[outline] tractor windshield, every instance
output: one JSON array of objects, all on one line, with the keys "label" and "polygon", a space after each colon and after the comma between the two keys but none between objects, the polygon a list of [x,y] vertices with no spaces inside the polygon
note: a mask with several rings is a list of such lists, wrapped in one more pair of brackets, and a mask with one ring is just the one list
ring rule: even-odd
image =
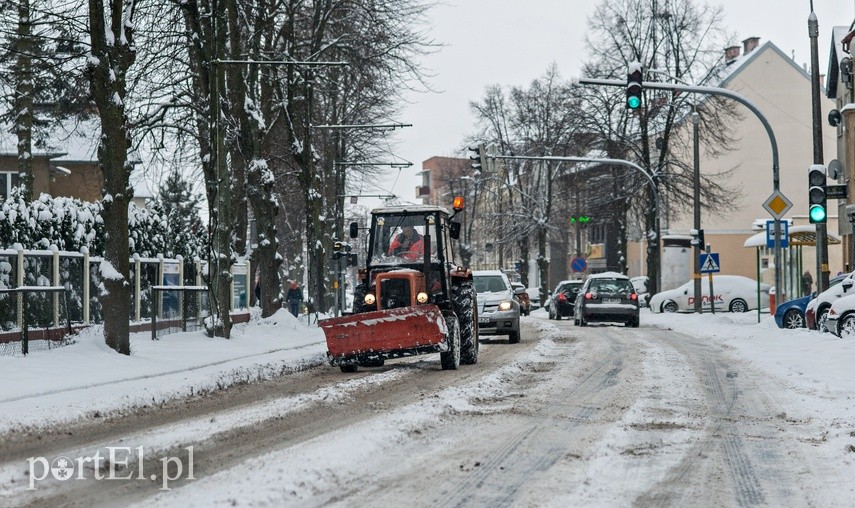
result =
[{"label": "tractor windshield", "polygon": [[426,227],[429,228],[431,261],[439,261],[436,245],[437,233],[435,225],[428,226],[425,215],[386,215],[377,217],[374,224],[372,257],[370,261],[372,265],[394,265],[422,263],[424,259]]}]

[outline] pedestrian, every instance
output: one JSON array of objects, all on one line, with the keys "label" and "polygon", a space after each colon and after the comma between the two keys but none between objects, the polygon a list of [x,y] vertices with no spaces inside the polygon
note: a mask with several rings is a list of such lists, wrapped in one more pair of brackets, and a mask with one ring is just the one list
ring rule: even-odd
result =
[{"label": "pedestrian", "polygon": [[811,273],[806,269],[802,276],[802,285],[803,295],[807,295],[811,294],[812,290],[813,280]]},{"label": "pedestrian", "polygon": [[303,299],[303,294],[302,290],[298,285],[296,281],[291,281],[289,290],[286,295],[286,300],[288,303],[290,311],[296,318],[299,313],[300,304],[302,303]]}]

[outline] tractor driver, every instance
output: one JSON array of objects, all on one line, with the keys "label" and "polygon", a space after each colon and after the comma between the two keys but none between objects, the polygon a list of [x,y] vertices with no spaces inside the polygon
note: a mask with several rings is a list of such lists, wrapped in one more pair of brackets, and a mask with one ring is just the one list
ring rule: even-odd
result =
[{"label": "tractor driver", "polygon": [[408,260],[417,261],[424,255],[424,238],[415,230],[413,226],[402,226],[402,232],[394,237],[388,250],[387,255],[394,255]]}]

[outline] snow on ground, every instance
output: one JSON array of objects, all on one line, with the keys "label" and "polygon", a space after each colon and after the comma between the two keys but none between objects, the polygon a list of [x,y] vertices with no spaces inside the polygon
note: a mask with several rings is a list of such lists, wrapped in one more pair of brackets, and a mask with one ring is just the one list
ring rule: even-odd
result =
[{"label": "snow on ground", "polygon": [[[255,315],[250,323],[236,326],[231,340],[207,338],[202,332],[171,334],[153,342],[146,333],[132,335],[132,356],[117,355],[104,345],[99,327],[83,333],[74,345],[21,357],[0,357],[0,434],[27,426],[45,426],[137,407],[326,363],[324,336],[315,324],[308,326],[283,310],[267,320]],[[652,314],[644,309],[641,324],[672,330],[720,343],[736,356],[773,375],[769,392],[788,392],[779,399],[794,401],[783,409],[810,421],[824,437],[818,455],[838,460],[853,442],[851,421],[855,421],[855,342],[807,330],[779,330],[767,313],[758,324],[757,314]],[[276,475],[283,470],[295,471],[294,478],[316,478],[303,486],[279,485],[276,492],[262,489],[231,493],[244,501],[250,499],[264,504],[288,491],[299,498],[350,482],[342,462],[359,463],[359,457],[326,447],[339,439],[319,439],[221,472],[199,482],[171,501],[179,504],[230,498],[225,491],[214,497],[200,494],[221,484],[234,486],[232,475],[244,475],[255,464],[278,464],[269,474]],[[539,309],[526,319],[540,328],[542,339],[528,358],[522,358],[464,387],[449,388],[443,397],[417,403],[364,424],[365,428],[350,450],[375,458],[391,443],[404,438],[408,429],[416,429],[446,411],[465,412],[472,398],[502,391],[502,378],[523,367],[522,363],[550,357],[555,327]],[[215,423],[203,419],[187,421],[167,429],[152,429],[151,435],[137,435],[135,441],[147,447],[180,442],[191,436],[197,440],[229,427],[257,421],[312,403],[314,398],[345,396],[364,382],[387,382],[381,377],[400,375],[392,372],[359,380],[343,378],[342,382],[305,397],[282,398],[220,415]],[[660,361],[675,361],[669,352],[652,344],[647,368],[655,370]],[[650,408],[638,407],[629,412],[630,418]],[[688,437],[678,433],[672,437],[681,441]],[[322,478],[314,476],[318,471],[330,472]],[[2,478],[13,472],[0,471]],[[855,469],[848,459],[847,468]]]},{"label": "snow on ground", "polygon": [[326,363],[324,334],[314,325],[308,327],[283,309],[266,320],[255,314],[251,323],[235,325],[231,340],[207,337],[202,331],[164,335],[160,340],[153,341],[149,332],[131,334],[131,356],[118,355],[104,344],[101,326],[82,331],[75,344],[53,350],[34,352],[25,357],[0,357],[0,434],[23,427],[52,425],[94,415],[103,415],[221,388],[242,382],[267,378],[290,371]]},{"label": "snow on ground", "polygon": [[[221,388],[240,382],[264,378],[325,363],[326,348],[322,332],[314,324],[308,326],[283,310],[266,320],[254,314],[252,322],[236,326],[231,340],[206,337],[202,331],[165,335],[161,340],[152,341],[148,333],[133,334],[131,340],[132,354],[128,357],[116,354],[103,343],[100,326],[84,331],[75,344],[54,350],[35,352],[25,357],[0,357],[0,433],[26,426],[40,426],[162,402],[170,399]],[[784,380],[780,388],[790,388],[803,395],[812,412],[855,420],[855,342],[806,330],[781,330],[767,313],[758,324],[756,312],[741,314],[653,314],[645,309],[642,313],[642,326],[656,326],[723,343],[737,356]],[[541,308],[525,319],[544,319],[547,315]]]}]

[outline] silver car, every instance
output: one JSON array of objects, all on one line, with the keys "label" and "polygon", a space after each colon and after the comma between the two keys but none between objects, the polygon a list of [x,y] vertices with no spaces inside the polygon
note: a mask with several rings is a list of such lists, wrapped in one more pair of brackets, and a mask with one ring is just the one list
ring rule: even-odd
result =
[{"label": "silver car", "polygon": [[[478,313],[478,321],[479,333],[489,333],[509,336],[509,343],[518,343],[520,339],[520,305],[514,297],[515,293],[508,278],[503,272],[496,270],[473,271],[475,289],[479,306]],[[521,287],[518,291],[525,291]]]}]

